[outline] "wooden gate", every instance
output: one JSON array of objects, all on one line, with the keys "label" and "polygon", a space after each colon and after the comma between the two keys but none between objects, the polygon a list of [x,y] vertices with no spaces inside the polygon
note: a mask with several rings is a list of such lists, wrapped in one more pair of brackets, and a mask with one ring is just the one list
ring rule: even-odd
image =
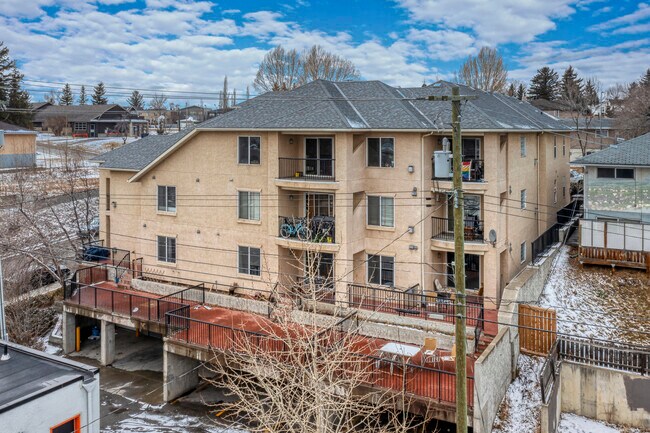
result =
[{"label": "wooden gate", "polygon": [[520,350],[522,352],[534,355],[547,356],[553,345],[557,337],[557,326],[556,311],[553,309],[520,304],[518,317],[519,329]]}]

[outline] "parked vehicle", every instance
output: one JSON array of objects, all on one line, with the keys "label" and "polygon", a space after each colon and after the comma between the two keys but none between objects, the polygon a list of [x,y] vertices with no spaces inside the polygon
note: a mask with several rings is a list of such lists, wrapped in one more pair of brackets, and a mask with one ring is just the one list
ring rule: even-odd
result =
[{"label": "parked vehicle", "polygon": [[[57,269],[54,265],[50,265],[46,268],[41,267],[32,271],[29,282],[32,289],[36,289],[53,283],[60,280],[65,280],[70,278],[72,274],[71,270],[67,266],[61,265]],[[58,275],[58,280],[54,275]]]}]

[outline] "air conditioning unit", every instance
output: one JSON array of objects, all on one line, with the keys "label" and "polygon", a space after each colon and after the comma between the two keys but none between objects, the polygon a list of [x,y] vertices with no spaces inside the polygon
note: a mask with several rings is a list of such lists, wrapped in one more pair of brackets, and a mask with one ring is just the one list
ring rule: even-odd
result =
[{"label": "air conditioning unit", "polygon": [[434,151],[434,174],[435,178],[452,178],[452,155],[451,151],[447,150],[440,151]]}]

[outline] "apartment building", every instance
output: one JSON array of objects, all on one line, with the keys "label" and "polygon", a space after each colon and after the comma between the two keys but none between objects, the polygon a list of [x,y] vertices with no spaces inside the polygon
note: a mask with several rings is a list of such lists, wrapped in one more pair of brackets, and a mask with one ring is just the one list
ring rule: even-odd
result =
[{"label": "apartment building", "polygon": [[[453,202],[449,150],[451,135],[449,102],[427,100],[427,96],[451,94],[451,83],[443,82],[420,88],[395,88],[378,81],[332,82],[318,80],[289,92],[270,93],[248,100],[232,111],[174,135],[147,137],[96,158],[100,163],[101,236],[107,245],[131,251],[133,257],[143,257],[145,271],[164,280],[187,282],[193,280],[267,289],[278,283],[299,289],[306,279],[314,279],[339,302],[347,302],[350,284],[384,287],[394,290],[416,289],[449,297],[454,263],[452,225]],[[461,86],[461,93],[479,97],[462,105],[464,195],[467,287],[484,296],[485,307],[494,311],[504,285],[531,260],[531,242],[557,221],[555,213],[570,201],[568,128],[558,120],[517,99]]]}]

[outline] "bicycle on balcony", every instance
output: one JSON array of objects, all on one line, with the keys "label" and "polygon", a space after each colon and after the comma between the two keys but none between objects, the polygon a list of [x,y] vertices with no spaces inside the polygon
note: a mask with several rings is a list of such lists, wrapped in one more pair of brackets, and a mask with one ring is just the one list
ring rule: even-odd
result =
[{"label": "bicycle on balcony", "polygon": [[298,239],[303,241],[310,240],[312,235],[311,229],[307,225],[305,219],[301,218],[285,218],[280,228],[280,234],[282,238],[288,239],[293,237],[297,237]]}]

